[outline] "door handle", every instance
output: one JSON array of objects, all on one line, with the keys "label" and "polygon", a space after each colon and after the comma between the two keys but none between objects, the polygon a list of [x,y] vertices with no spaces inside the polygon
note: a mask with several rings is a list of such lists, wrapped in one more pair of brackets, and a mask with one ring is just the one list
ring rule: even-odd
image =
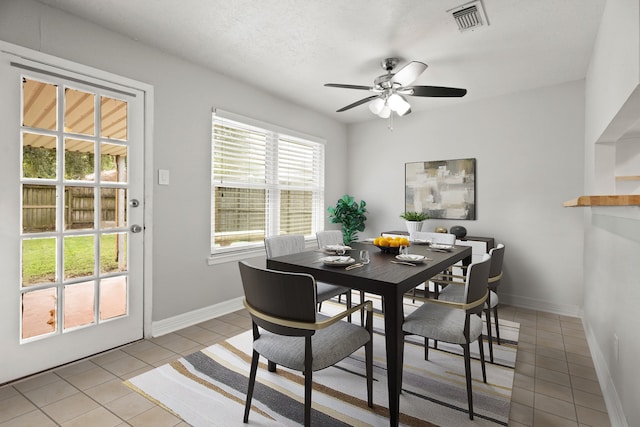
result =
[{"label": "door handle", "polygon": [[130,231],[133,233],[140,233],[143,229],[143,227],[137,224],[135,224],[130,227]]}]

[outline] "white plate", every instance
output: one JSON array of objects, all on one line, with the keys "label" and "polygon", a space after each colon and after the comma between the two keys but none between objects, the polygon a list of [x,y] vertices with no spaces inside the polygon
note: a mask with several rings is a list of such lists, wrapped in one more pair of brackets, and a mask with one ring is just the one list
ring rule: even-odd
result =
[{"label": "white plate", "polygon": [[330,256],[321,258],[321,260],[325,265],[330,266],[347,266],[355,263],[355,259],[347,256]]},{"label": "white plate", "polygon": [[454,249],[454,246],[449,245],[432,243],[430,246],[431,249],[446,251],[450,251]]},{"label": "white plate", "polygon": [[406,262],[417,263],[423,263],[425,259],[425,257],[421,255],[413,254],[401,254],[394,257],[400,261]]},{"label": "white plate", "polygon": [[347,251],[345,250],[349,250],[353,249],[349,246],[339,245],[327,245],[323,248],[326,252],[330,252],[334,253],[338,250],[341,249]]}]

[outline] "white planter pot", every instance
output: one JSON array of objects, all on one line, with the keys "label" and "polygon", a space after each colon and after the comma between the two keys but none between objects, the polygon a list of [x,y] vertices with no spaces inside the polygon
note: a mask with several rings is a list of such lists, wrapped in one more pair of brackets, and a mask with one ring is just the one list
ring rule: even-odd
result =
[{"label": "white planter pot", "polygon": [[406,221],[407,232],[408,231],[411,236],[413,234],[412,233],[417,231],[421,231],[423,223],[423,221]]}]

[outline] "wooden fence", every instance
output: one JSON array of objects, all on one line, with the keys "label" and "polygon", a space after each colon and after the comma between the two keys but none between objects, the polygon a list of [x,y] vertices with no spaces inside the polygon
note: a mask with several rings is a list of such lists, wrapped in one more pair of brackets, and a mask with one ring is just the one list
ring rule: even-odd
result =
[{"label": "wooden fence", "polygon": [[[55,230],[56,218],[56,187],[47,185],[23,185],[23,231],[28,233],[50,231]],[[64,221],[66,229],[95,228],[95,218],[94,187],[65,187],[64,196]],[[101,204],[101,213],[99,221],[104,225],[114,226],[117,220],[117,211],[118,207],[117,190],[113,188],[100,188]]]}]

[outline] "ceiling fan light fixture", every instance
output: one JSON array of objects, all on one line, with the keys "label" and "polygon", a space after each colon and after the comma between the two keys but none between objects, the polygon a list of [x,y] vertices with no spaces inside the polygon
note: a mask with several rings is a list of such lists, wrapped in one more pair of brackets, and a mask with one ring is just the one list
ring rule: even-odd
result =
[{"label": "ceiling fan light fixture", "polygon": [[390,117],[392,111],[386,103],[385,104],[383,108],[378,115],[380,117],[385,119]]},{"label": "ceiling fan light fixture", "polygon": [[400,116],[405,115],[410,109],[410,105],[402,95],[395,93],[389,97],[388,102],[389,108]]},{"label": "ceiling fan light fixture", "polygon": [[407,104],[407,107],[397,111],[395,112],[399,115],[397,116],[403,116],[407,114],[411,109],[409,104]]},{"label": "ceiling fan light fixture", "polygon": [[381,98],[379,97],[370,102],[369,107],[370,111],[374,114],[379,115],[380,113],[383,109],[385,105],[385,101]]},{"label": "ceiling fan light fixture", "polygon": [[[386,73],[376,78],[372,86],[332,83],[325,83],[325,87],[331,87],[362,90],[368,91],[372,94],[335,111],[343,112],[366,103],[371,112],[381,118],[389,119],[389,129],[393,129],[392,125],[394,112],[399,117],[411,113],[411,106],[404,96],[423,97],[462,97],[467,93],[466,89],[436,86],[413,85],[414,83],[427,68],[427,64],[419,61],[411,61],[395,72],[395,68],[399,62],[399,58],[386,58],[381,64]],[[467,4],[458,9],[465,9],[471,5]],[[475,0],[471,3],[479,2],[481,4],[481,0]],[[477,7],[470,10],[478,11]]]}]

